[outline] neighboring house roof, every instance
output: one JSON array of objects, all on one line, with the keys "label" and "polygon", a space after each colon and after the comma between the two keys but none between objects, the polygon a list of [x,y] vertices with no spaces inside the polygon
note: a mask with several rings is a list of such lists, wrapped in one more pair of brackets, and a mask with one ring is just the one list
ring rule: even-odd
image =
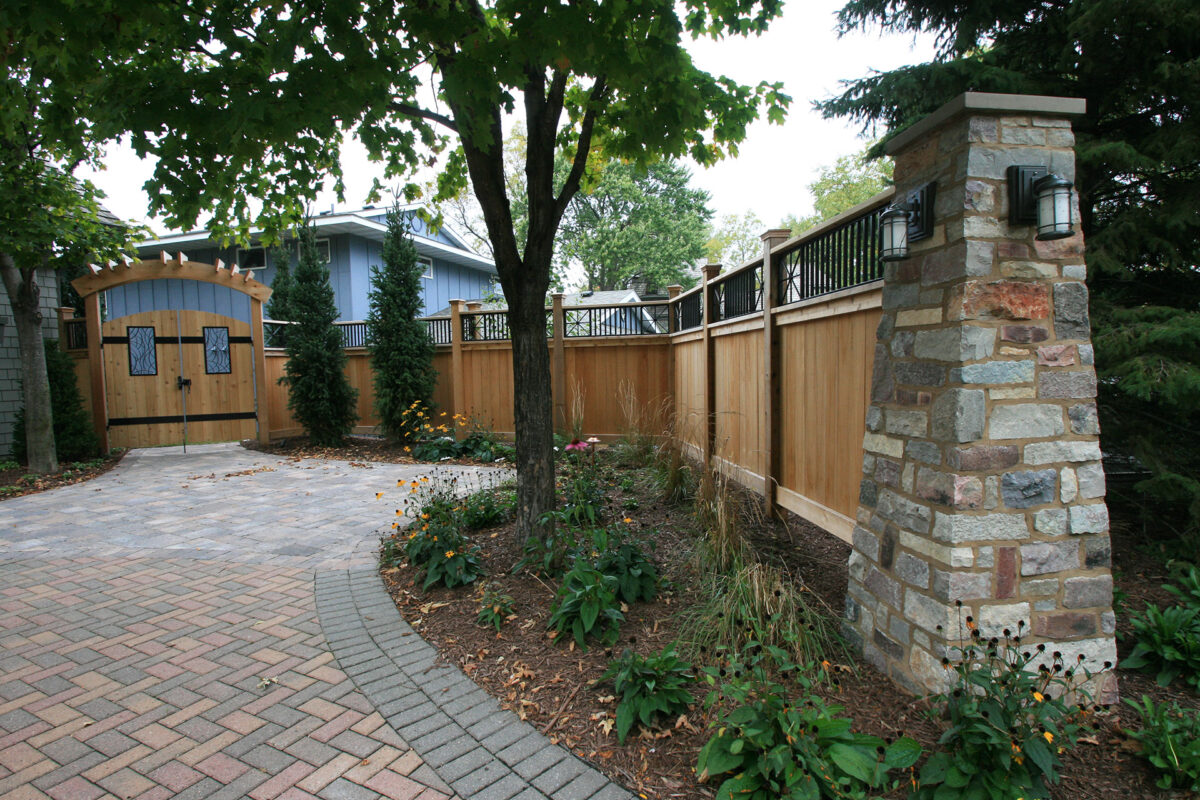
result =
[{"label": "neighboring house roof", "polygon": [[[327,213],[313,217],[311,221],[319,233],[327,235],[338,234],[352,234],[371,240],[382,242],[386,234],[387,225],[369,218],[381,214],[380,209],[363,209],[359,211]],[[443,227],[442,231],[451,239],[461,244],[457,247],[414,233],[413,239],[420,254],[468,268],[496,273],[495,265],[491,259],[477,254],[462,245],[462,238]],[[211,237],[208,231],[199,230],[185,233],[167,234],[157,238],[140,242],[135,246],[140,250],[155,248],[170,249],[192,247],[206,247],[221,248],[221,243]],[[401,210],[413,210],[417,205],[403,206]],[[251,237],[261,234],[261,230],[251,230]]]},{"label": "neighboring house roof", "polygon": [[[592,336],[625,335],[633,333],[662,333],[666,331],[665,323],[658,323],[643,305],[620,309],[622,305],[642,302],[637,292],[631,289],[623,290],[564,293],[563,304],[566,310],[600,307],[606,309],[595,313],[566,315],[567,336]],[[479,303],[482,311],[499,311],[507,308],[503,298],[466,300],[467,303]],[[425,318],[447,318],[452,315],[448,306]]]}]

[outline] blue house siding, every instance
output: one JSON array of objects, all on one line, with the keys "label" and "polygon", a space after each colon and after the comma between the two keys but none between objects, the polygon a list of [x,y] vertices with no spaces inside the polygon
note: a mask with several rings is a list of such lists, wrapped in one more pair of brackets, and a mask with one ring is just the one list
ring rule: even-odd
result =
[{"label": "blue house siding", "polygon": [[481,298],[488,294],[491,284],[489,274],[433,259],[433,278],[424,280],[424,315],[430,315],[447,306],[451,299],[474,299]]},{"label": "blue house siding", "polygon": [[105,297],[107,319],[111,320],[145,311],[162,310],[186,310],[211,312],[236,319],[249,324],[251,316],[249,296],[227,287],[197,281],[178,279],[159,279],[129,284],[107,290]]}]

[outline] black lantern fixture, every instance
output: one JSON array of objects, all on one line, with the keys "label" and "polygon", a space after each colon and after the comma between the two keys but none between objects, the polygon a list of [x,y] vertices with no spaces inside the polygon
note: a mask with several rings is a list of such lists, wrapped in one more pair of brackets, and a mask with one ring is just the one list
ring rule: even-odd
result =
[{"label": "black lantern fixture", "polygon": [[895,261],[902,260],[908,257],[908,212],[902,208],[893,204],[880,215],[879,221],[882,237],[880,257],[885,261]]},{"label": "black lantern fixture", "polygon": [[1036,239],[1041,240],[1053,240],[1073,235],[1072,206],[1073,184],[1060,176],[1049,173],[1048,168],[1037,166],[1010,166],[1008,170],[1009,214],[1010,225],[1033,224],[1037,227]]},{"label": "black lantern fixture", "polygon": [[881,236],[880,258],[885,261],[896,261],[906,259],[909,254],[909,244],[930,237],[933,231],[933,207],[936,183],[930,182],[906,194],[902,202],[894,204],[880,214],[879,221]]}]

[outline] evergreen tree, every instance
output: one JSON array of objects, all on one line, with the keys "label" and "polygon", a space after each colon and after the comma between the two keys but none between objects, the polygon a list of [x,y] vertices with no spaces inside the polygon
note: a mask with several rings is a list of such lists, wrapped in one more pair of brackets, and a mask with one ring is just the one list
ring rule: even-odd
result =
[{"label": "evergreen tree", "polygon": [[288,336],[286,375],[282,380],[289,386],[289,407],[315,445],[336,446],[352,430],[357,418],[356,404],[357,392],[350,385],[344,371],[347,362],[341,332],[333,323],[338,315],[328,269],[316,247],[315,231],[306,225],[300,234],[300,256],[290,294],[290,309],[295,322]]},{"label": "evergreen tree", "polygon": [[[272,295],[266,306],[266,318],[279,321],[293,321],[290,304],[293,282],[290,265],[290,249],[280,244],[270,249],[268,262],[275,267],[275,273],[271,283]],[[267,337],[267,345],[275,347],[286,347],[289,326],[283,326],[273,326],[272,331]]]},{"label": "evergreen tree", "polygon": [[1158,527],[1200,536],[1200,117],[1195,108],[1200,89],[1200,5],[1192,0],[1161,0],[1133,5],[1115,0],[1069,0],[1059,3],[961,3],[944,0],[853,0],[839,13],[842,30],[877,25],[904,31],[933,31],[939,35],[940,53],[936,61],[850,81],[844,94],[819,105],[827,116],[847,116],[866,124],[883,123],[894,133],[965,90],[1080,97],[1087,100],[1087,114],[1075,122],[1077,166],[1076,182],[1087,249],[1103,449],[1136,456],[1153,474],[1135,487]]},{"label": "evergreen tree", "polygon": [[[82,395],[78,388],[73,358],[59,348],[57,341],[46,339],[44,343],[45,355],[49,384],[55,448],[60,462],[82,461],[93,458],[100,454],[100,446],[90,416],[85,408]],[[13,457],[17,462],[26,463],[28,453],[25,424],[25,410],[23,406],[17,413],[13,431]]]},{"label": "evergreen tree", "polygon": [[395,441],[402,441],[408,435],[401,414],[415,402],[427,407],[431,404],[436,375],[433,365],[433,346],[424,325],[416,319],[422,310],[421,283],[423,267],[417,260],[417,250],[411,237],[408,219],[397,205],[387,212],[387,230],[382,249],[383,268],[372,266],[367,322],[367,342],[374,374],[375,402],[385,436]]}]

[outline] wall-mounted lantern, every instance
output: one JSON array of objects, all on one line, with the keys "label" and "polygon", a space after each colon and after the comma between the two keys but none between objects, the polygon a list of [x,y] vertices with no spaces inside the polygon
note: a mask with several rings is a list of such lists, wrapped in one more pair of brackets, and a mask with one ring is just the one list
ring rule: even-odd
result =
[{"label": "wall-mounted lantern", "polygon": [[933,208],[936,184],[931,182],[907,193],[903,201],[892,205],[880,215],[881,245],[880,258],[885,261],[897,261],[907,258],[909,254],[909,244],[930,237],[933,231]]},{"label": "wall-mounted lantern", "polygon": [[1035,224],[1037,228],[1036,239],[1041,240],[1050,240],[1068,237],[1073,234],[1072,201],[1073,183],[1059,176],[1049,173],[1047,168],[1038,166],[1009,166],[1008,171],[1009,215],[1010,225]]}]

